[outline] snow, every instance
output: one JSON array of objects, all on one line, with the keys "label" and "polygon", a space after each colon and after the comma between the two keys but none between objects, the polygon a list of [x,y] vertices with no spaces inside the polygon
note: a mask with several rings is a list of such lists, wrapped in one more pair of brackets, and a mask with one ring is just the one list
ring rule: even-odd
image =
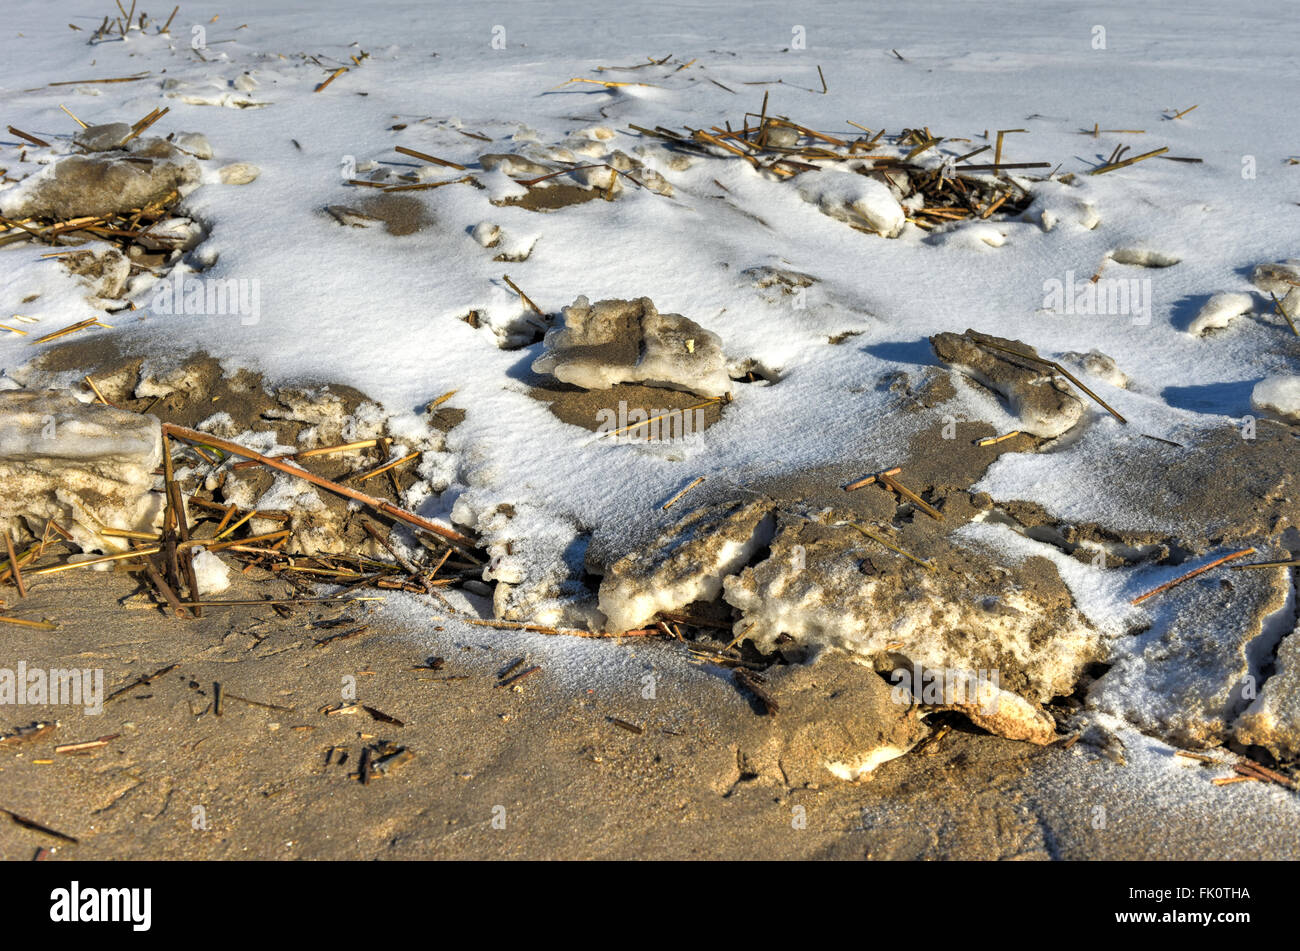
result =
[{"label": "snow", "polygon": [[[509,3],[439,7],[397,0],[363,17],[343,2],[312,6],[228,0],[217,22],[183,7],[171,31],[86,43],[106,11],[80,0],[55,17],[40,0],[7,0],[0,87],[7,123],[51,141],[62,158],[80,129],[58,108],[61,102],[92,126],[134,122],[156,107],[171,108],[148,135],[176,134],[182,164],[212,157],[179,211],[204,229],[182,269],[187,278],[255,282],[259,315],[158,312],[152,276],[138,273],[127,291],[139,307],[73,339],[155,354],[210,350],[230,372],[247,367],[276,380],[321,379],[355,387],[407,420],[414,445],[424,425],[416,410],[450,390],[465,415],[434,459],[436,491],[418,501],[420,515],[477,526],[502,578],[537,582],[539,622],[590,608],[580,554],[595,531],[647,521],[683,485],[701,474],[742,494],[771,476],[852,462],[865,473],[893,465],[915,433],[881,378],[935,367],[929,336],[971,328],[1031,345],[1046,359],[1078,362],[1091,388],[1129,421],[1125,427],[1090,403],[1052,452],[1005,454],[978,487],[997,498],[1036,501],[1060,518],[1172,535],[1186,523],[1167,512],[1133,507],[1140,487],[1113,486],[1114,461],[1154,451],[1142,434],[1171,439],[1228,428],[1249,411],[1295,417],[1300,349],[1267,294],[1300,311],[1293,261],[1298,260],[1295,147],[1279,129],[1277,95],[1300,80],[1290,5],[1274,0],[1239,9],[1197,0],[1173,8],[1104,0],[1081,7],[1009,0],[998,18],[967,5],[945,4],[942,15],[904,0],[864,5],[842,0],[799,11],[771,0],[708,7],[671,0],[594,19],[589,5]],[[733,394],[721,420],[692,444],[640,446],[593,440],[528,394],[543,379],[529,369],[554,348],[504,277],[503,252],[512,278],[551,320],[575,300],[649,300],[703,328],[695,351],[720,354],[703,390]],[[932,151],[949,159],[993,143],[998,129],[1024,128],[1004,141],[1005,161],[1060,164],[1054,181],[1017,180],[1037,196],[1027,212],[923,232],[913,224],[887,183],[835,166],[782,181],[736,157],[680,156],[628,127],[709,128],[759,110],[766,90],[770,113],[837,136],[918,127],[948,138]],[[0,303],[30,334],[0,333],[0,364],[10,376],[37,353],[33,337],[103,313],[78,277],[42,258],[44,245],[0,247]],[[355,206],[373,191],[345,181],[410,171],[431,184],[463,175],[393,152],[398,144],[468,167],[480,183],[406,192],[428,212],[428,224],[408,235],[341,225],[323,209]],[[1113,637],[1125,631],[1137,582],[1129,568],[1098,571],[998,525],[974,525],[984,541],[1052,559],[1091,622]],[[578,174],[592,187],[614,182],[618,195],[541,213],[502,202],[529,194],[507,174],[552,162],[566,150],[580,162],[641,163],[645,189],[601,168]],[[1142,283],[1150,314],[1062,311],[1044,305],[1048,284],[1093,276]],[[10,212],[55,171],[40,149],[0,136],[0,209]],[[1005,433],[1020,423],[975,383],[958,384],[959,408]],[[1087,175],[1119,145],[1203,161],[1152,159],[1102,175]],[[732,385],[724,369],[745,360],[767,369],[775,383]],[[753,268],[807,275],[797,286],[756,288]],[[141,73],[139,82],[47,86]],[[572,77],[646,84],[614,87],[564,82]],[[807,34],[806,48],[792,44],[793,17]],[[292,486],[275,483],[284,504],[299,500]],[[514,155],[483,173],[483,155]],[[350,69],[318,92],[317,87],[339,65]]]}]

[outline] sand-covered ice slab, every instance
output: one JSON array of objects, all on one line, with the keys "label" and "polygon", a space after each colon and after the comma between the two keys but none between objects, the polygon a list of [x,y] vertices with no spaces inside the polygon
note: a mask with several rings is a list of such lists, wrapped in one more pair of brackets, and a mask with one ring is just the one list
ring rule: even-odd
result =
[{"label": "sand-covered ice slab", "polygon": [[1262,685],[1248,708],[1238,717],[1234,737],[1243,744],[1263,746],[1276,758],[1300,758],[1300,637],[1296,636],[1296,602],[1291,598],[1289,617],[1285,611],[1276,621],[1285,628],[1284,637],[1277,649],[1273,673]]},{"label": "sand-covered ice slab", "polygon": [[[1172,743],[1199,748],[1221,745],[1231,737],[1234,721],[1254,695],[1263,677],[1263,661],[1280,635],[1279,623],[1294,622],[1290,580],[1280,571],[1230,571],[1196,577],[1149,603],[1156,620],[1150,629],[1118,643],[1115,664],[1088,692],[1088,707],[1119,716],[1147,732],[1158,734]],[[1266,714],[1255,721],[1257,729],[1272,721]],[[1285,697],[1285,688],[1273,692]]]},{"label": "sand-covered ice slab", "polygon": [[833,645],[870,658],[882,673],[904,668],[952,672],[952,679],[967,681],[976,678],[993,685],[990,697],[971,693],[926,700],[931,706],[960,710],[978,724],[1007,737],[1047,743],[1055,733],[1055,722],[1038,706],[1055,696],[1069,694],[1087,665],[1105,654],[1102,635],[1083,618],[1052,563],[1044,558],[997,561],[985,548],[940,542],[925,567],[889,550],[855,526],[849,513],[780,512],[769,557],[726,579],[724,599],[743,613],[735,628],[763,649],[773,648],[784,634],[799,644]]},{"label": "sand-covered ice slab", "polygon": [[[612,565],[600,587],[600,607],[612,632],[643,626],[661,611],[679,611],[694,602],[722,599],[741,613],[733,631],[763,651],[843,649],[866,660],[884,675],[902,667],[917,670],[919,687],[905,698],[933,709],[958,709],[978,724],[1007,737],[1043,743],[1055,736],[1055,722],[1041,704],[1072,691],[1087,665],[1105,655],[1103,636],[1084,619],[1052,563],[1043,557],[998,562],[988,550],[934,538],[926,565],[915,563],[866,535],[850,514],[780,506],[772,499],[705,504]],[[942,671],[946,682],[976,689],[933,695],[919,686],[924,669]]]},{"label": "sand-covered ice slab", "polygon": [[103,537],[95,533],[102,527],[151,532],[161,512],[161,496],[153,493],[154,471],[162,461],[161,425],[156,417],[127,412],[102,404],[83,404],[69,392],[12,390],[0,393],[0,528],[31,532],[39,539],[48,519],[55,519],[84,551],[124,550],[126,540]]}]

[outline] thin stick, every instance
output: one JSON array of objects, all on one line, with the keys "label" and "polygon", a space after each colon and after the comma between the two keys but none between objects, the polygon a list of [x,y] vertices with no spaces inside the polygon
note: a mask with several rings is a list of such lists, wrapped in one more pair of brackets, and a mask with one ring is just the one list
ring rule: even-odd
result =
[{"label": "thin stick", "polygon": [[0,622],[43,630],[58,630],[57,625],[47,622],[42,622],[4,616],[0,616]]},{"label": "thin stick", "polygon": [[895,467],[880,473],[878,473],[852,483],[843,487],[844,491],[853,491],[871,484],[875,483],[880,476],[888,476],[895,475],[901,472],[901,467]]},{"label": "thin stick", "polygon": [[1023,133],[1029,131],[1024,129],[1007,129],[997,131],[994,165],[1001,165],[1001,159],[1004,135],[1012,133]]},{"label": "thin stick", "polygon": [[44,343],[87,328],[93,325],[100,325],[100,322],[95,318],[89,318],[69,326],[41,337],[33,341],[33,345]]},{"label": "thin stick", "polygon": [[1129,603],[1136,605],[1158,594],[1229,561],[1251,554],[1255,553],[1256,549],[1252,547],[1223,557],[1157,587],[1134,599]]},{"label": "thin stick", "polygon": [[83,129],[88,128],[88,125],[69,110],[61,102],[58,107],[63,111],[79,125]]},{"label": "thin stick", "polygon": [[1234,770],[1243,775],[1252,775],[1262,777],[1289,788],[1295,789],[1295,784],[1290,778],[1251,760],[1247,760],[1234,764]]},{"label": "thin stick", "polygon": [[128,559],[143,557],[161,552],[163,546],[155,545],[106,556],[80,561],[68,562],[28,572],[28,577],[49,575],[76,568],[85,567]]},{"label": "thin stick", "polygon": [[394,150],[400,153],[423,160],[436,165],[464,171],[468,167],[402,146],[397,146]]},{"label": "thin stick", "polygon": [[339,76],[348,70],[348,67],[340,67],[314,89],[314,91],[318,93],[327,87]]},{"label": "thin stick", "polygon": [[1291,317],[1286,311],[1274,293],[1270,291],[1270,296],[1273,302],[1275,310],[1285,319],[1295,335],[1300,337],[1300,333]]},{"label": "thin stick", "polygon": [[856,523],[850,522],[849,524],[877,543],[905,557],[920,566],[932,571],[936,570],[932,563],[916,557],[899,547],[894,545],[885,539]]},{"label": "thin stick", "polygon": [[54,82],[47,84],[51,87],[92,84],[104,84],[123,83],[136,81],[140,81],[149,77],[149,73],[146,72],[141,75],[126,77]]},{"label": "thin stick", "polygon": [[512,281],[507,274],[502,277],[506,284],[517,293],[523,302],[529,307],[539,316],[545,316],[542,310]]},{"label": "thin stick", "polygon": [[1051,162],[1025,162],[1023,163],[1000,163],[956,166],[956,171],[971,172],[996,172],[1005,169],[1016,169],[1047,168],[1051,167]]},{"label": "thin stick", "polygon": [[928,515],[937,521],[942,521],[944,517],[941,513],[926,502],[918,495],[887,474],[879,475],[879,481],[886,487],[904,497],[923,510]]},{"label": "thin stick", "polygon": [[426,411],[431,411],[454,396],[457,390],[453,390],[446,393],[429,403],[426,407]]},{"label": "thin stick", "polygon": [[[289,459],[300,459],[341,452],[370,448],[378,443],[378,439],[367,439],[348,443],[311,449],[293,453],[284,454],[272,458]],[[231,470],[241,470],[262,465],[256,461],[244,461],[233,465]]]},{"label": "thin stick", "polygon": [[17,136],[31,143],[41,147],[50,147],[49,143],[35,136],[24,132],[10,125],[7,128],[9,133]]},{"label": "thin stick", "polygon": [[179,10],[179,5],[176,5],[173,10],[167,21],[159,31],[160,35],[169,33],[169,29],[173,19]]},{"label": "thin stick", "polygon": [[661,510],[666,511],[690,491],[705,480],[705,476],[700,476],[685,487],[664,503]]},{"label": "thin stick", "polygon": [[1025,435],[1020,431],[1012,431],[1002,435],[986,437],[977,441],[976,445],[983,446],[994,445],[1012,438],[1019,435]]},{"label": "thin stick", "polygon": [[350,477],[350,481],[353,479],[358,482],[362,482],[381,474],[387,472],[404,463],[416,458],[421,454],[420,451],[415,451],[399,459],[387,463],[358,476]]},{"label": "thin stick", "polygon": [[186,608],[181,603],[174,590],[165,580],[150,561],[146,559],[144,565],[145,572],[150,581],[154,585],[170,607],[177,618],[183,618],[187,616]]},{"label": "thin stick", "polygon": [[171,436],[201,445],[208,445],[246,458],[255,459],[267,465],[344,496],[360,502],[378,511],[472,550],[476,547],[474,540],[458,532],[435,524],[399,508],[393,504],[263,455],[232,442],[195,430],[165,422],[162,429]]},{"label": "thin stick", "polygon": [[1090,171],[1089,174],[1094,175],[1100,174],[1129,166],[1138,162],[1164,153],[1170,150],[1167,146],[1158,149],[1122,160],[1117,162],[1108,163]]},{"label": "thin stick", "polygon": [[[181,544],[191,542],[188,517],[179,485],[175,480],[171,478],[165,487],[172,497],[172,505]],[[180,554],[180,566],[183,571],[186,583],[192,598],[199,599],[197,576],[193,563],[193,553],[187,549]],[[193,614],[197,619],[202,617],[202,609],[194,608]]]},{"label": "thin stick", "polygon": [[131,133],[122,141],[121,145],[123,145],[140,135],[163,116],[170,111],[170,106],[161,110],[156,110],[136,124]]},{"label": "thin stick", "polygon": [[4,533],[4,537],[9,563],[13,578],[18,589],[20,597],[25,598],[27,594],[20,568],[11,537],[7,529]]},{"label": "thin stick", "polygon": [[88,374],[83,378],[95,394],[100,403],[110,406],[115,405],[108,401],[93,380]]},{"label": "thin stick", "polygon": [[453,184],[464,183],[475,181],[472,176],[468,175],[457,179],[444,181],[382,186],[385,192],[398,192],[422,190],[429,190]]},{"label": "thin stick", "polygon": [[[201,601],[181,601],[181,605],[190,606],[215,607],[293,605],[323,603],[338,603],[344,599],[341,595],[332,597],[287,599],[208,600]],[[370,596],[366,597],[350,597],[345,600],[371,601],[384,599],[379,596]]]},{"label": "thin stick", "polygon": [[725,397],[717,397],[687,407],[681,410],[671,411],[619,429],[598,434],[597,438],[602,438],[635,430],[667,417],[671,416],[675,413],[683,413],[706,407],[724,401],[730,401]]}]

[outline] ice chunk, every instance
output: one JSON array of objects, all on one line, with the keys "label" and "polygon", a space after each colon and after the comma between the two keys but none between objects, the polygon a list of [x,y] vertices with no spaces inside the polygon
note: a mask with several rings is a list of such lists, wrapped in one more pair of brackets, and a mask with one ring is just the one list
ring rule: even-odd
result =
[{"label": "ice chunk", "polygon": [[114,150],[120,148],[132,131],[131,125],[123,122],[117,122],[100,125],[90,126],[82,130],[74,136],[74,143],[89,152],[101,152]]},{"label": "ice chunk", "polygon": [[918,684],[927,669],[945,674],[944,682],[974,676],[990,689],[986,696],[972,690],[936,695],[910,687],[920,701],[939,709],[958,709],[1002,735],[1044,743],[1054,734],[1054,724],[1038,705],[1070,691],[1088,663],[1104,655],[1102,636],[1082,616],[1050,560],[1034,557],[1007,564],[1001,552],[996,559],[982,546],[937,542],[927,568],[885,548],[854,525],[850,513],[821,512],[814,515],[781,511],[768,558],[725,580],[724,599],[743,613],[735,628],[764,650],[775,647],[783,634],[799,645],[824,645],[845,649],[871,659],[880,672],[916,671]]},{"label": "ice chunk", "polygon": [[221,593],[230,587],[230,570],[213,551],[199,550],[192,560],[199,594],[205,596]]},{"label": "ice chunk", "polygon": [[480,222],[473,228],[472,235],[475,241],[485,248],[492,248],[500,241],[501,230],[498,225],[485,220]]},{"label": "ice chunk", "polygon": [[650,299],[601,301],[593,305],[583,296],[563,310],[563,325],[546,332],[544,353],[532,365],[533,372],[553,374],[558,380],[588,389],[604,389],[623,382],[636,382],[692,392],[708,397],[729,396],[733,385],[727,374],[720,338],[682,315],[658,313]]},{"label": "ice chunk", "polygon": [[202,133],[180,133],[174,140],[176,147],[200,159],[209,159],[213,157],[214,152],[208,139]]},{"label": "ice chunk", "polygon": [[222,167],[218,172],[218,177],[222,184],[233,185],[242,185],[252,183],[260,174],[260,167],[250,163],[236,163]]},{"label": "ice chunk", "polygon": [[513,178],[532,178],[547,175],[556,170],[518,155],[505,153],[490,153],[479,156],[479,162],[484,171],[494,171],[499,170]]},{"label": "ice chunk", "polygon": [[1179,263],[1181,258],[1172,254],[1148,248],[1134,247],[1116,249],[1111,255],[1112,260],[1120,264],[1150,268],[1164,268],[1173,266]]}]

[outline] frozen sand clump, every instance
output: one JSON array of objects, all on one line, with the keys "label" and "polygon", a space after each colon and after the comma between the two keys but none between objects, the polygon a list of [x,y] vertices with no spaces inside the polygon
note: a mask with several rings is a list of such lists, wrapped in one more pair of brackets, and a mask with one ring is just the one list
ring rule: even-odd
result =
[{"label": "frozen sand clump", "polygon": [[1300,424],[1300,376],[1290,375],[1279,375],[1266,378],[1258,383],[1253,389],[1251,397],[1252,407],[1261,414],[1274,416],[1293,424]]},{"label": "frozen sand clump", "polygon": [[81,277],[90,288],[89,300],[94,307],[118,301],[124,294],[130,274],[130,260],[115,248],[100,250],[80,250],[65,254],[58,259],[73,274]]},{"label": "frozen sand clump", "polygon": [[764,672],[765,687],[781,699],[778,716],[746,717],[734,737],[742,770],[762,781],[793,788],[826,782],[826,772],[845,781],[858,781],[883,764],[904,754],[931,733],[920,714],[895,698],[892,687],[872,669],[835,651],[814,665],[798,664],[773,667]]},{"label": "frozen sand clump", "polygon": [[[47,218],[63,220],[86,216],[110,216],[162,202],[173,192],[196,182],[199,176],[198,163],[187,157],[179,160],[117,156],[102,154],[69,156],[26,179],[11,190],[0,194],[0,213],[11,218]],[[174,152],[169,145],[164,151]]]},{"label": "frozen sand clump", "polygon": [[1061,362],[1072,368],[1077,369],[1119,388],[1127,388],[1130,381],[1126,373],[1119,369],[1114,359],[1098,350],[1094,349],[1086,353],[1076,352],[1068,352],[1061,354]]},{"label": "frozen sand clump", "polygon": [[74,542],[84,550],[124,550],[127,542],[94,534],[102,527],[151,532],[160,513],[159,496],[152,494],[154,471],[163,460],[159,419],[98,404],[84,404],[67,392],[14,390],[0,393],[0,529],[23,533],[23,523],[38,539],[51,518],[71,532]]},{"label": "frozen sand clump", "polygon": [[1300,288],[1300,261],[1290,260],[1280,263],[1266,263],[1256,266],[1252,273],[1252,283],[1264,293],[1270,293],[1280,298]]},{"label": "frozen sand clump", "polygon": [[679,314],[659,314],[650,299],[600,301],[592,306],[584,296],[563,310],[563,324],[546,332],[543,354],[532,365],[533,372],[550,374],[560,381],[588,389],[606,389],[618,383],[642,383],[697,393],[706,397],[730,396],[732,390],[719,337]]},{"label": "frozen sand clump", "polygon": [[[939,359],[1002,396],[1008,404],[1009,412],[1018,418],[1020,431],[1047,438],[1059,436],[1074,426],[1083,415],[1084,405],[1065,384],[1055,379],[1050,371],[1034,362],[1018,360],[1012,355],[983,348],[971,339],[976,333],[969,329],[965,334],[941,333],[929,338],[934,351]],[[998,346],[1036,357],[1037,351],[1022,342],[987,336],[987,340]]]}]

